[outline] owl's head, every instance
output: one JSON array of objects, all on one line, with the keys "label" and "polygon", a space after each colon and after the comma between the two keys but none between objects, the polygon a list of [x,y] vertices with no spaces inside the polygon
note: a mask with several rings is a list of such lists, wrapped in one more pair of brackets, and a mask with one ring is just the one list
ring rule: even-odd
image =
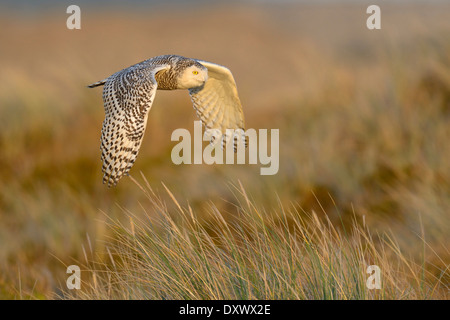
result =
[{"label": "owl's head", "polygon": [[197,62],[190,66],[186,67],[178,79],[178,89],[188,89],[202,86],[206,82],[208,78],[208,69],[199,63]]}]

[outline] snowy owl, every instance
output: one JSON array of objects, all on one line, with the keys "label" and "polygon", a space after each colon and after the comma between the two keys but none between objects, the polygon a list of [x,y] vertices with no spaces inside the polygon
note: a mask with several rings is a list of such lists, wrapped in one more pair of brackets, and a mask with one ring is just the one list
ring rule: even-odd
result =
[{"label": "snowy owl", "polygon": [[176,55],[163,55],[146,60],[115,73],[109,77],[87,86],[91,88],[104,85],[103,98],[105,113],[101,134],[101,154],[103,178],[103,183],[107,183],[108,187],[116,185],[121,177],[128,174],[136,159],[145,131],[148,113],[154,100],[157,89],[165,90],[188,89],[192,102],[197,114],[207,129],[219,130],[222,135],[222,146],[231,139],[225,129],[231,129],[242,134],[237,138],[245,142],[244,129],[244,118],[242,108],[233,76],[229,69],[223,66],[209,62],[184,57]]}]

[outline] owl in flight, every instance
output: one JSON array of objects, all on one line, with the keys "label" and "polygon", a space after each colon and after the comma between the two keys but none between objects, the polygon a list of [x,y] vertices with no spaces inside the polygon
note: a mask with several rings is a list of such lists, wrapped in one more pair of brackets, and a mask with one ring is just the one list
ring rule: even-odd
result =
[{"label": "owl in flight", "polygon": [[231,138],[226,129],[233,129],[235,146],[240,141],[246,142],[244,131],[244,118],[241,104],[238,95],[235,81],[229,69],[223,66],[208,62],[175,55],[164,55],[152,58],[131,66],[116,73],[105,79],[92,84],[87,87],[92,88],[104,85],[103,92],[103,99],[105,111],[105,116],[101,133],[101,154],[103,178],[103,183],[107,183],[108,187],[116,185],[121,177],[128,174],[136,159],[145,131],[148,114],[154,100],[157,89],[165,90],[188,89],[192,102],[197,114],[206,128],[212,130],[219,130],[222,137],[222,148]]}]

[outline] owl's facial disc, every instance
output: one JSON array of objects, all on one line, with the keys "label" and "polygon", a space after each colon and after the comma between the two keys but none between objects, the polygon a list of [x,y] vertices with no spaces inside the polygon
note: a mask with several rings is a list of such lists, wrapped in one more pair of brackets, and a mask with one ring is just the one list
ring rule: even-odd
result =
[{"label": "owl's facial disc", "polygon": [[178,82],[178,89],[186,89],[198,87],[202,86],[208,80],[208,75],[207,68],[201,65],[192,65],[184,70]]}]

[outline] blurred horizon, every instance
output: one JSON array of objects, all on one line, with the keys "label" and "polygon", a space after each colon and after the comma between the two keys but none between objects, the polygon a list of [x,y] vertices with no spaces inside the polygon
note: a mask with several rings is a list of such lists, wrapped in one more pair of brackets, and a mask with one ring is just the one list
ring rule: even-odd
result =
[{"label": "blurred horizon", "polygon": [[212,7],[218,5],[237,5],[268,6],[318,5],[320,6],[325,5],[371,5],[373,4],[381,6],[400,5],[411,5],[420,4],[431,5],[448,4],[447,0],[391,0],[389,3],[375,0],[282,0],[237,0],[227,1],[219,0],[215,1],[201,0],[132,0],[128,1],[118,0],[97,0],[93,1],[85,0],[79,0],[74,3],[73,1],[45,0],[38,1],[20,0],[2,0],[0,4],[0,9],[7,10],[13,10],[15,14],[20,13],[37,13],[44,12],[48,10],[53,11],[59,8],[66,8],[70,5],[77,5],[81,7],[99,10],[127,10],[134,11],[144,9],[151,6],[164,7],[169,7],[180,6],[178,7],[201,6]]}]

